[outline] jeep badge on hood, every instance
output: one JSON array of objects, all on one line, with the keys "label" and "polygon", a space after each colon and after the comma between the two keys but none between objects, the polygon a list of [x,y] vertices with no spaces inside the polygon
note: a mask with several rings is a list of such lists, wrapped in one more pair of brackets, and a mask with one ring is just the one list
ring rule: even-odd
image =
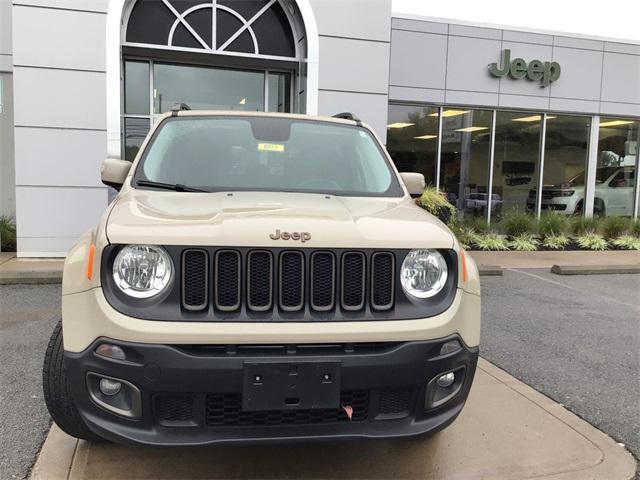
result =
[{"label": "jeep badge on hood", "polygon": [[312,238],[309,232],[282,232],[278,228],[275,233],[270,234],[269,237],[273,240],[280,240],[278,239],[287,240],[291,240],[300,241],[304,243]]}]

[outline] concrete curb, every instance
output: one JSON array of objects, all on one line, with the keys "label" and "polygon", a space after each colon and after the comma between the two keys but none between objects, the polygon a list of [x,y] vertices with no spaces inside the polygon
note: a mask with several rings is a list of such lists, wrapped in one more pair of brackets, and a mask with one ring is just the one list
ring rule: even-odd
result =
[{"label": "concrete curb", "polygon": [[608,274],[636,274],[640,273],[640,265],[553,265],[551,268],[551,273],[562,275],[585,275]]},{"label": "concrete curb", "polygon": [[503,274],[503,268],[500,266],[478,265],[479,275],[482,276],[502,276]]},{"label": "concrete curb", "polygon": [[[528,478],[567,480],[578,478],[632,480],[636,473],[636,462],[631,454],[609,437],[549,398],[538,392],[487,361],[480,359],[477,368],[482,371],[484,379],[475,384],[476,394],[486,398],[496,391],[495,386],[505,393],[503,399],[507,404],[499,403],[489,408],[509,408],[509,401],[527,405],[532,417],[547,422],[558,422],[566,427],[566,433],[561,433],[560,438],[575,438],[573,445],[576,449],[563,457],[569,464],[550,464],[539,470],[531,465],[527,456],[523,457],[527,464],[523,469],[524,476],[505,471],[499,465],[490,472],[477,471],[463,478],[499,478],[503,479]],[[140,449],[107,444],[95,444],[77,440],[65,434],[54,424],[51,429],[29,478],[37,480],[89,478],[99,470],[101,478],[157,478],[158,474],[153,456],[157,454],[152,448]],[[454,443],[447,442],[439,447],[448,451],[453,448],[468,452],[467,464],[481,458],[493,457],[491,451],[484,451],[488,446],[467,444],[468,437],[452,437]],[[201,456],[194,456],[193,449],[184,450],[162,449],[162,455],[173,456],[178,463],[182,455],[192,455],[192,461],[209,462],[214,451]],[[521,428],[522,435],[531,436],[526,423],[532,419],[522,418],[522,425],[506,424],[501,428],[507,438],[514,435],[513,428]],[[416,444],[397,444],[382,447],[383,452],[410,449],[416,454],[423,453]],[[259,462],[254,465],[257,470],[237,470],[238,478],[259,478]],[[555,448],[562,450],[564,444],[557,438],[542,438],[534,436],[532,441],[555,444]],[[199,464],[192,464],[193,472],[185,473],[184,477],[204,478],[206,470],[199,470]],[[485,436],[480,422],[477,433],[478,439]],[[472,416],[482,416],[483,409],[474,409]],[[318,478],[316,470],[312,470],[311,478]],[[437,451],[438,443],[437,439],[431,441]],[[338,448],[354,448],[345,443]],[[417,475],[424,479],[424,471],[419,471]],[[487,445],[492,445],[491,439],[486,437]],[[581,457],[590,451],[590,458]],[[492,405],[495,400],[487,401],[487,405]],[[356,446],[356,451],[360,452],[362,447]],[[445,474],[437,478],[450,478]],[[579,440],[580,449],[574,444]],[[497,461],[500,452],[495,452]],[[102,452],[96,455],[95,450]],[[553,448],[544,451],[551,452]]]},{"label": "concrete curb", "polygon": [[62,271],[24,271],[22,272],[0,272],[0,285],[25,284],[58,284],[62,282]]}]

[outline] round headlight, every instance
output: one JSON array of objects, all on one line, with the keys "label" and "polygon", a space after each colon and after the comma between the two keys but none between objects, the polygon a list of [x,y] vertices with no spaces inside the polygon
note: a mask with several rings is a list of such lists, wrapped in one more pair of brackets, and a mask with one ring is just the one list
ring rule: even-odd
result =
[{"label": "round headlight", "polygon": [[447,265],[443,256],[437,250],[420,249],[410,251],[405,258],[402,265],[401,274],[401,283],[405,292],[417,298],[428,298],[432,297],[442,290],[447,281],[448,273]]},{"label": "round headlight", "polygon": [[156,295],[163,291],[170,283],[173,277],[173,265],[171,259],[164,249],[156,246],[140,245],[125,246],[117,255],[113,265],[113,276],[115,283],[122,292],[134,298],[148,298]]}]

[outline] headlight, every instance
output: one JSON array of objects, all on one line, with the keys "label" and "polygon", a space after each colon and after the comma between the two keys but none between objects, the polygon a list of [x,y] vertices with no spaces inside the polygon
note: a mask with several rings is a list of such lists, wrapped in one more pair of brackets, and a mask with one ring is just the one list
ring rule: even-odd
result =
[{"label": "headlight", "polygon": [[403,262],[401,272],[401,283],[405,292],[412,296],[419,298],[430,298],[440,292],[446,283],[448,275],[448,270],[446,262],[444,258],[438,251],[434,250],[421,249],[419,250],[413,250],[408,253]]},{"label": "headlight", "polygon": [[156,295],[163,291],[171,282],[173,278],[173,265],[171,259],[164,249],[156,246],[138,245],[125,246],[117,255],[113,265],[113,277],[118,288],[127,295],[137,298],[148,298]]}]

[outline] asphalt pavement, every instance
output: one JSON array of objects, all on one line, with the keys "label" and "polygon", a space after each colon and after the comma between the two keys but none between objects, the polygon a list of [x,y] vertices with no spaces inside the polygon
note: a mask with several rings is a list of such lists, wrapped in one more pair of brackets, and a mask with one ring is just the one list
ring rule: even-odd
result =
[{"label": "asphalt pavement", "polygon": [[42,391],[41,373],[44,354],[49,337],[60,314],[60,285],[2,285],[0,289],[0,479],[24,478],[29,472],[50,425],[50,420],[44,402]]},{"label": "asphalt pavement", "polygon": [[[559,402],[627,447],[640,458],[640,375],[640,275],[557,276],[540,269],[530,270],[506,270],[503,277],[483,277],[483,319],[481,355],[512,375]],[[48,429],[50,421],[43,400],[41,386],[41,367],[46,344],[60,313],[60,285],[1,285],[0,294],[0,478],[22,478],[27,475]]]},{"label": "asphalt pavement", "polygon": [[482,324],[481,355],[488,360],[535,389],[545,394],[626,446],[636,457],[640,458],[640,338],[640,275],[557,276],[541,269],[527,270],[512,270],[505,270],[503,277],[487,277],[482,279]]}]

